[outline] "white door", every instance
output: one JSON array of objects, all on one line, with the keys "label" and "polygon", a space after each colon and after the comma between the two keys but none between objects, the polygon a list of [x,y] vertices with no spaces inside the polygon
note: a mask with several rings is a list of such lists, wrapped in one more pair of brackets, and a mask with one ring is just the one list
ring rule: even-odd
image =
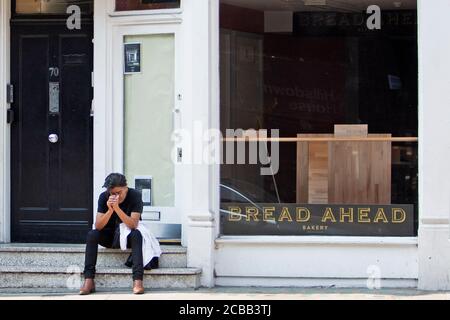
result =
[{"label": "white door", "polygon": [[117,149],[114,166],[122,170],[127,177],[130,186],[141,190],[143,194],[144,206],[143,220],[147,221],[155,235],[162,241],[181,241],[180,184],[180,170],[181,154],[173,135],[180,126],[181,116],[181,95],[178,82],[180,78],[177,65],[178,41],[177,26],[126,26],[117,28],[114,38],[114,70],[114,85],[113,140],[113,148]]}]

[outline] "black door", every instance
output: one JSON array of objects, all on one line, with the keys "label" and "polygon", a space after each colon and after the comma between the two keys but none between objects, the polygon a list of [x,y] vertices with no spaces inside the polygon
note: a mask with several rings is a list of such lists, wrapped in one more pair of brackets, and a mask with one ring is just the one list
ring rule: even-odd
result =
[{"label": "black door", "polygon": [[14,102],[12,106],[14,117],[11,134],[12,241],[28,243],[84,243],[86,233],[92,226],[93,214],[92,210],[93,160],[93,137],[91,110],[92,92],[92,68],[93,46],[92,21],[83,21],[82,30],[68,30],[65,21],[60,22],[48,20],[30,22],[25,20],[11,22],[11,81],[14,86]]}]

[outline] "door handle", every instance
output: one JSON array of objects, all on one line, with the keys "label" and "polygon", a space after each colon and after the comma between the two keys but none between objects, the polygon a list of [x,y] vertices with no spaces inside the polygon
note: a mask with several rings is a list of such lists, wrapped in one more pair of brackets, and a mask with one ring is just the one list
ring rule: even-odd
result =
[{"label": "door handle", "polygon": [[59,140],[59,136],[56,134],[50,134],[48,140],[49,138],[49,142],[53,144],[56,144]]}]

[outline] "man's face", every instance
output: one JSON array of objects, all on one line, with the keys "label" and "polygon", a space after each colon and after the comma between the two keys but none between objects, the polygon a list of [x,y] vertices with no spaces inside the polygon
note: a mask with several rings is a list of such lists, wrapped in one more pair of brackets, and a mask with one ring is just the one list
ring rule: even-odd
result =
[{"label": "man's face", "polygon": [[122,203],[125,199],[128,191],[128,187],[115,187],[109,191],[111,196],[118,196],[119,198],[119,203]]}]

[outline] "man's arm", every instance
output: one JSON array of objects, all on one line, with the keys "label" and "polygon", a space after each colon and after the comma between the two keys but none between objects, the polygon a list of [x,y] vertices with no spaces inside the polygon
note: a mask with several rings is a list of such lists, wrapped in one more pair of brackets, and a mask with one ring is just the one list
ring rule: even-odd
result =
[{"label": "man's arm", "polygon": [[118,215],[122,222],[126,224],[131,230],[137,229],[140,219],[141,214],[139,213],[133,212],[132,211],[131,216],[126,215],[125,212],[122,211],[118,205],[114,207],[114,210]]},{"label": "man's arm", "polygon": [[106,212],[108,213],[97,213],[95,227],[95,229],[101,231],[106,226],[109,221],[111,217],[114,212],[112,209],[110,209]]}]

